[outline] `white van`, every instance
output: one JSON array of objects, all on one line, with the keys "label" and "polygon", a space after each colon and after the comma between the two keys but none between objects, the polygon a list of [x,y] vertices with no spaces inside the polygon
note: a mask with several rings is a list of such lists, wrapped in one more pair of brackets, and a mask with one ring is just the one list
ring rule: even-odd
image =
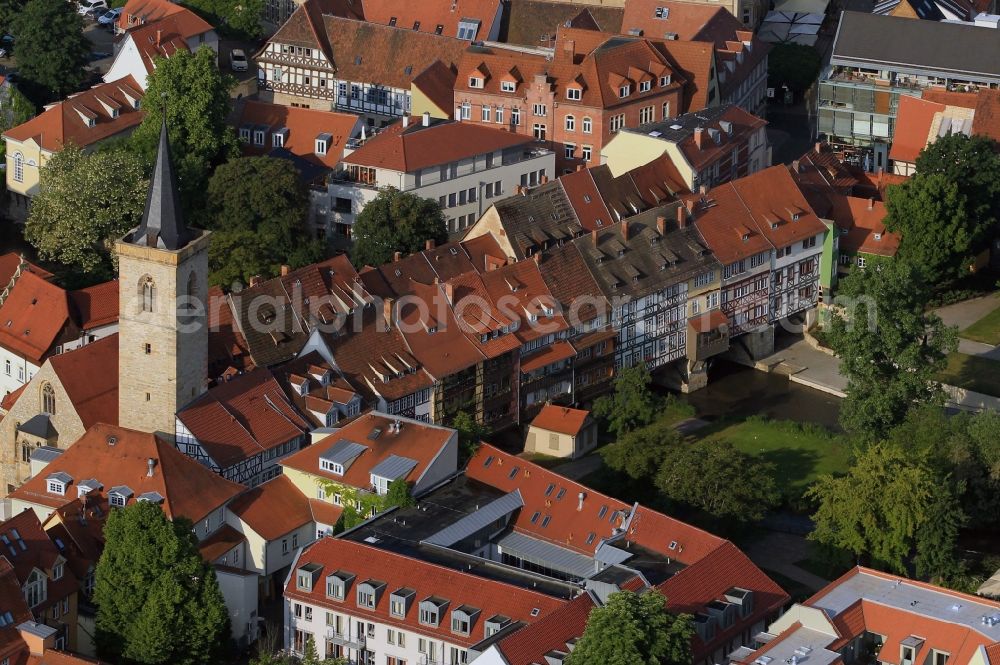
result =
[{"label": "white van", "polygon": [[92,14],[97,10],[107,11],[108,8],[106,0],[78,0],[78,13],[82,15]]}]

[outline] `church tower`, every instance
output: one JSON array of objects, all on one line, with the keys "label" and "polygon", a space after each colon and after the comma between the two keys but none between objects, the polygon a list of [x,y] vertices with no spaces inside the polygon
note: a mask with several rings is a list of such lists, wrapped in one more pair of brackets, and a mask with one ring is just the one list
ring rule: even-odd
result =
[{"label": "church tower", "polygon": [[[160,136],[157,156],[140,225],[116,243],[119,271],[119,426],[174,436],[176,412],[206,389],[208,333],[206,311],[209,232],[186,228],[182,218],[164,118]],[[191,295],[203,304],[196,318],[186,306],[189,301]]]}]

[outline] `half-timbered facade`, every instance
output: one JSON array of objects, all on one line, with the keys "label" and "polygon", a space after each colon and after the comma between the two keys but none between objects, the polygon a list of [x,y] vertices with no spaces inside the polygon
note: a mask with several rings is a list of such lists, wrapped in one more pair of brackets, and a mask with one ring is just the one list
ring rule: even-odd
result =
[{"label": "half-timbered facade", "polygon": [[411,113],[410,86],[413,79],[437,59],[452,65],[469,42],[452,37],[413,31],[390,25],[380,25],[323,13],[320,7],[308,4],[298,8],[256,55],[259,87],[265,100],[281,104],[352,112],[366,116],[372,126]]}]

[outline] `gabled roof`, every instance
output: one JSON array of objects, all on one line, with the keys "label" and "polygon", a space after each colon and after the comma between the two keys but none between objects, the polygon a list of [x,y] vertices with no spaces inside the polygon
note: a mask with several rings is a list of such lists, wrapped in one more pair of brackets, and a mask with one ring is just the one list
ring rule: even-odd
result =
[{"label": "gabled roof", "polygon": [[[107,488],[125,484],[134,491],[129,503],[146,493],[156,493],[163,497],[163,509],[168,517],[182,516],[197,522],[242,492],[244,487],[223,478],[177,450],[173,445],[152,434],[99,423],[88,429],[86,433],[46,467],[46,473],[36,475],[8,496],[14,499],[51,508],[61,508],[76,498],[75,482],[95,477]],[[46,477],[54,473],[67,473],[72,479],[65,496],[47,492]],[[154,460],[153,474],[149,475],[148,462]]]},{"label": "gabled roof", "polygon": [[133,105],[143,99],[142,88],[129,76],[109,83],[101,83],[53,104],[33,118],[4,132],[3,136],[19,142],[34,140],[43,151],[58,152],[70,144],[84,148],[121,133],[131,130],[140,124],[145,113]]},{"label": "gabled roof", "polygon": [[569,652],[568,644],[576,641],[583,633],[590,613],[597,605],[590,593],[584,593],[535,623],[514,632],[500,640],[496,645],[507,665],[533,665],[547,662],[546,656],[553,649]]},{"label": "gabled roof", "polygon": [[0,255],[0,291],[5,288],[23,271],[28,270],[45,279],[50,281],[53,277],[52,273],[29,261],[17,252],[13,251]]},{"label": "gabled roof", "polygon": [[531,426],[546,430],[574,436],[578,435],[590,416],[590,411],[549,404],[545,404],[532,421]]},{"label": "gabled roof", "polygon": [[[265,146],[253,145],[253,131],[250,143],[244,143],[242,147],[245,154],[259,155],[268,154],[272,151],[272,132],[288,130],[284,136],[282,147],[298,157],[315,164],[331,169],[340,161],[345,145],[354,135],[354,130],[360,119],[355,115],[315,109],[293,107],[247,99],[243,104],[235,124],[237,128],[249,126],[253,129],[265,128]],[[325,155],[315,154],[316,140],[320,134],[329,134],[331,137]]]},{"label": "gabled roof", "polygon": [[227,509],[238,517],[265,540],[272,541],[286,535],[312,521],[312,512],[309,505],[309,498],[302,493],[286,475],[280,475],[249,490],[231,502]]},{"label": "gabled roof", "polygon": [[547,0],[520,0],[510,4],[508,11],[509,18],[501,41],[512,44],[534,47],[549,47],[553,44],[558,27],[567,25],[594,28],[611,33],[618,33],[622,25],[623,9],[619,7],[592,4],[586,5],[576,2],[551,2]]},{"label": "gabled roof", "polygon": [[592,300],[593,304],[576,305],[580,322],[586,322],[609,312],[610,306],[601,293],[600,287],[589,270],[579,251],[576,243],[567,243],[545,253],[540,264],[540,270],[553,295],[561,305],[563,312],[571,312],[574,302],[587,302],[582,299]]},{"label": "gabled roof", "polygon": [[411,90],[420,92],[449,117],[453,117],[454,89],[457,74],[454,67],[450,67],[437,59],[412,80]]},{"label": "gabled roof", "polygon": [[553,245],[560,241],[568,240],[585,232],[559,179],[531,189],[520,196],[512,196],[495,203],[494,206],[506,235],[519,259],[523,258],[547,245]]},{"label": "gabled roof", "polygon": [[[387,461],[396,458],[404,458],[413,464],[393,466],[398,477],[414,483],[419,481],[429,466],[443,451],[445,446],[454,434],[453,430],[408,419],[403,419],[377,412],[370,412],[359,417],[329,436],[282,460],[282,466],[345,485],[365,489],[372,485],[370,476],[378,466],[383,465],[383,474],[389,473]],[[352,453],[351,462],[346,464],[344,475],[337,475],[320,467],[319,460],[342,442],[361,447],[360,453]],[[401,424],[398,432],[392,425],[397,419]],[[398,478],[382,475],[391,481]]]},{"label": "gabled roof", "polygon": [[625,5],[621,31],[626,34],[633,34],[638,30],[643,37],[659,39],[674,39],[688,41],[705,41],[698,39],[705,26],[720,12],[728,12],[724,7],[671,0],[630,0]]},{"label": "gabled roof", "polygon": [[84,428],[89,428],[100,422],[114,424],[118,423],[118,373],[119,355],[118,334],[116,333],[68,352],[52,356],[48,361],[59,380]]},{"label": "gabled roof", "polygon": [[901,239],[898,233],[887,231],[883,222],[887,212],[884,202],[830,193],[826,195],[831,205],[830,216],[837,226],[840,233],[839,243],[842,252],[871,254],[890,257],[897,253]]},{"label": "gabled roof", "polygon": [[[321,583],[314,584],[311,591],[298,590],[295,575],[291,575],[285,590],[286,598],[303,601],[336,611],[339,607],[350,608],[351,614],[397,628],[404,628],[422,635],[439,637],[449,643],[469,647],[485,639],[485,622],[498,614],[516,622],[531,623],[549,614],[563,605],[564,601],[541,593],[455,570],[342,538],[323,538],[304,550],[296,565],[317,564],[321,567],[316,573]],[[325,578],[338,570],[354,576],[343,601],[333,600],[326,595]],[[374,609],[359,608],[355,593],[358,586],[369,581],[381,586]],[[403,618],[394,617],[389,613],[390,595],[403,588],[413,592]],[[471,615],[470,635],[464,636],[451,631],[451,612],[464,607]],[[441,609],[437,628],[419,623],[420,602],[430,599]]]},{"label": "gabled roof", "polygon": [[[22,587],[28,583],[33,571],[38,570],[44,574],[49,575],[57,563],[64,559],[55,545],[43,529],[36,513],[27,509],[0,524],[0,555],[12,564],[16,576]],[[64,570],[62,578],[56,580],[50,578],[47,583],[46,598],[32,608],[34,612],[45,612],[50,606],[76,591],[79,582],[71,570]]]},{"label": "gabled roof", "polygon": [[70,314],[68,294],[63,289],[30,271],[25,271],[20,276],[6,299],[0,307],[0,345],[38,364],[49,354],[74,325]]},{"label": "gabled roof", "polygon": [[113,280],[70,292],[69,297],[76,311],[77,320],[81,329],[88,330],[111,324],[117,323],[119,315],[119,284],[117,280]]},{"label": "gabled roof", "polygon": [[310,431],[310,424],[291,403],[270,369],[258,368],[215,386],[180,411],[177,416],[214,462],[223,468],[228,468],[250,457],[298,439]]},{"label": "gabled roof", "polygon": [[186,11],[184,7],[169,0],[128,0],[124,6],[118,21],[118,28],[124,31],[144,23],[150,23],[166,17]]},{"label": "gabled roof", "polygon": [[32,620],[33,616],[25,601],[21,585],[10,562],[5,557],[0,557],[0,614],[10,613],[10,621],[0,628],[0,658],[11,657],[12,663],[16,663],[15,654],[20,658],[26,656],[28,651],[27,646],[20,636],[17,626],[26,621]]},{"label": "gabled roof", "polygon": [[[155,60],[160,57],[170,57],[178,51],[189,51],[188,40],[213,30],[212,26],[192,11],[184,8],[180,11],[129,29],[124,38],[133,40],[143,65],[149,74],[153,71]],[[144,81],[142,89],[146,88]]]},{"label": "gabled roof", "polygon": [[406,173],[413,173],[423,169],[520,146],[527,146],[534,141],[532,137],[474,123],[433,119],[427,127],[423,126],[421,118],[412,118],[406,128],[401,121],[394,123],[371,138],[344,159],[345,164],[373,167]]},{"label": "gabled roof", "polygon": [[500,0],[422,0],[421,2],[401,3],[396,0],[363,0],[364,19],[369,22],[388,25],[391,21],[396,27],[423,32],[441,34],[457,38],[460,21],[479,22],[479,29],[473,39],[482,41],[490,37],[494,23],[501,20],[501,10],[504,5]]}]

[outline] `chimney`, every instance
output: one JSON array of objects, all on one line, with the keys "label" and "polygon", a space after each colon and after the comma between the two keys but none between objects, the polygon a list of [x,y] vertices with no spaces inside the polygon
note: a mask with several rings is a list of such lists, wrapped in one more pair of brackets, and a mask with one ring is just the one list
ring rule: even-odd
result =
[{"label": "chimney", "polygon": [[55,628],[29,620],[17,626],[20,636],[26,644],[32,656],[42,656],[46,651],[55,649],[56,645],[56,639],[58,631]]},{"label": "chimney", "polygon": [[535,252],[532,257],[536,265],[540,265],[542,257],[541,252]]},{"label": "chimney", "polygon": [[289,265],[283,263],[280,267],[280,275],[282,276],[286,276],[290,273],[291,269]]},{"label": "chimney", "polygon": [[398,262],[401,260],[402,256],[402,252],[400,251],[395,251],[393,255],[393,260],[394,262]]},{"label": "chimney", "polygon": [[568,39],[563,41],[563,52],[568,54],[571,59],[575,56],[575,40],[570,40]]},{"label": "chimney", "polygon": [[823,151],[823,142],[816,142],[814,147],[817,154],[821,154]]},{"label": "chimney", "polygon": [[408,114],[404,114],[402,118],[402,126],[404,129],[408,127],[409,123],[409,116]]},{"label": "chimney", "polygon": [[692,219],[695,217],[695,213],[696,203],[694,199],[690,199],[686,202],[687,216]]},{"label": "chimney", "polygon": [[868,200],[868,210],[873,210],[875,201],[874,197],[870,197]]},{"label": "chimney", "polygon": [[423,112],[422,117],[422,123],[421,123],[423,127],[429,127],[430,123],[430,116],[429,112]]},{"label": "chimney", "polygon": [[156,32],[156,47],[159,48],[161,44],[162,32],[159,28]]},{"label": "chimney", "polygon": [[516,185],[515,188],[515,195],[521,195],[522,193],[523,187],[520,185]]},{"label": "chimney", "polygon": [[393,313],[394,303],[394,298],[388,297],[383,300],[383,317],[388,328],[392,328],[394,321]]},{"label": "chimney", "polygon": [[427,239],[425,242],[425,251],[430,251],[435,249],[436,244],[434,239]]},{"label": "chimney", "polygon": [[703,184],[699,186],[699,193],[704,196],[708,194],[709,189],[707,185]]},{"label": "chimney", "polygon": [[576,167],[576,171],[579,171],[577,172],[584,170],[585,166],[584,164],[578,164]]},{"label": "chimney", "polygon": [[154,473],[154,469],[156,464],[156,460],[151,457],[147,459],[147,477],[153,477]]},{"label": "chimney", "polygon": [[[668,219],[664,216],[658,216],[656,220],[658,234],[665,237],[667,228],[666,225]],[[683,228],[681,220],[683,217],[683,206],[678,208],[677,220],[680,227]]]},{"label": "chimney", "polygon": [[259,286],[262,280],[261,276],[257,275],[251,277],[249,286],[252,288],[253,287]]},{"label": "chimney", "polygon": [[540,184],[544,185],[544,184],[548,183],[549,179],[547,175],[541,175],[539,181],[540,179]]},{"label": "chimney", "polygon": [[801,173],[800,163],[799,160],[793,160],[792,165],[791,163],[792,168],[793,173]]},{"label": "chimney", "polygon": [[449,305],[454,305],[454,287],[452,283],[448,282],[444,282],[442,286],[444,290],[445,296]]},{"label": "chimney", "polygon": [[597,247],[599,243],[599,233],[597,229],[593,229],[591,233],[593,243],[595,247]]},{"label": "chimney", "polygon": [[623,241],[627,242],[629,239],[629,224],[627,220],[625,220],[620,223],[621,227],[621,230]]},{"label": "chimney", "polygon": [[578,511],[582,511],[584,503],[585,496],[586,496],[584,492],[580,492],[579,494],[578,492],[578,505],[577,509]]},{"label": "chimney", "polygon": [[698,126],[694,131],[694,141],[698,149],[701,150],[703,145],[704,128]]}]

